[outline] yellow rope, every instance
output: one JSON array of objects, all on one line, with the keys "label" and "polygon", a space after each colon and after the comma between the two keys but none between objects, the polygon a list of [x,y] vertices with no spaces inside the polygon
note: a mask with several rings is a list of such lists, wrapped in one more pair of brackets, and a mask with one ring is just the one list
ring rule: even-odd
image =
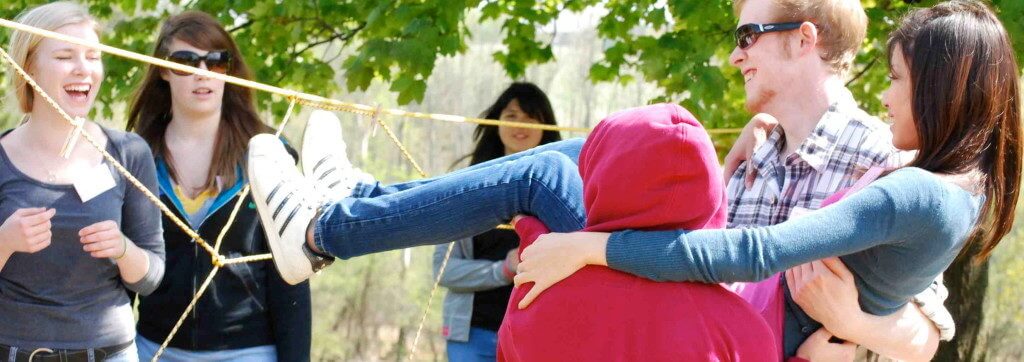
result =
[{"label": "yellow rope", "polygon": [[[37,35],[87,47],[118,56],[166,68],[197,74],[236,85],[296,99],[302,104],[324,109],[331,109],[353,113],[360,113],[367,114],[374,111],[373,107],[367,105],[345,102],[277,87],[176,63],[86,40],[29,26],[4,19],[0,19],[0,26],[27,32]],[[589,132],[588,128],[564,127],[527,123],[497,121],[451,115],[413,112],[396,109],[382,109],[383,114],[401,117],[426,119],[450,122],[500,125],[524,128],[573,132]]]},{"label": "yellow rope", "polygon": [[[283,120],[277,131],[279,137],[290,117],[295,105],[299,104],[329,110],[341,111],[358,114],[371,115],[378,124],[382,126],[390,139],[423,178],[427,175],[391,129],[380,117],[386,115],[408,118],[537,129],[553,131],[590,132],[590,128],[574,127],[562,127],[551,125],[510,122],[432,113],[413,112],[396,109],[385,109],[360,104],[343,102],[318,96],[285,89],[175,63],[85,40],[13,22],[0,18],[0,25],[10,28],[95,49],[126,58],[162,67],[198,74],[240,86],[280,95],[290,99],[290,104]],[[218,236],[215,245],[211,247],[199,234],[176,216],[154,195],[97,142],[87,133],[83,133],[84,138],[135,187],[139,190],[181,229],[210,254],[214,267],[152,360],[156,362],[222,266],[232,264],[271,260],[271,254],[254,255],[228,259],[218,253],[223,240],[249,191],[248,185],[242,190],[227,223]],[[453,242],[449,246],[421,317],[413,343],[410,360],[414,358],[426,318],[454,247]],[[1,47],[0,54],[5,62],[11,65],[43,99],[55,109],[73,126],[75,121],[60,108]],[[709,134],[739,133],[741,128],[726,129],[707,129]],[[511,229],[510,225],[499,225],[497,229]]]},{"label": "yellow rope", "polygon": [[268,253],[266,254],[260,254],[227,259],[222,260],[220,263],[222,266],[226,265],[252,262],[272,260],[272,255]]},{"label": "yellow rope", "polygon": [[[209,253],[212,259],[213,269],[154,356],[152,361],[156,362],[174,336],[222,266],[231,264],[269,260],[273,257],[269,254],[248,256],[231,259],[226,259],[217,252],[228,229],[232,223],[249,188],[247,185],[234,208],[228,222],[219,234],[215,247],[211,247],[201,236],[174,215],[168,208],[112,156],[96,141],[87,133],[82,134],[91,145],[102,153],[105,159],[109,162],[135,187],[139,190],[180,228]],[[5,62],[12,66],[42,98],[63,116],[70,124],[74,125],[74,120],[44,91],[35,82],[9,55],[4,49],[0,48],[0,54]],[[378,118],[380,113],[374,112],[377,121],[385,130],[389,137],[400,149],[404,157],[411,162],[419,174],[423,177],[427,175],[413,158],[388,125]],[[443,274],[443,267],[438,276],[438,280],[434,285],[415,337],[412,351],[410,358],[414,356],[426,317],[439,285],[439,281]],[[284,120],[276,133],[280,134],[289,119],[297,99],[293,97]],[[442,264],[446,266],[454,247],[450,245]]]},{"label": "yellow rope", "polygon": [[[201,75],[240,86],[283,96],[295,100],[300,104],[328,110],[334,110],[362,114],[373,114],[375,110],[372,106],[361,104],[345,102],[282,88],[180,64],[90,41],[26,25],[0,18],[0,26],[14,29],[83,46],[125,58],[162,67]],[[401,119],[410,118],[462,123],[469,123],[524,128],[581,133],[587,133],[591,129],[583,127],[564,127],[542,124],[509,122],[451,115],[408,111],[397,109],[381,109],[381,113],[397,117]],[[741,129],[708,129],[709,134],[738,133]]]},{"label": "yellow rope", "polygon": [[[412,348],[409,356],[409,360],[414,360],[418,345],[426,319],[439,286],[441,278],[442,278],[447,264],[453,251],[454,243],[451,243],[448,248],[431,291],[429,295],[427,303],[423,310],[415,335]],[[404,146],[391,129],[380,117],[380,113],[373,113],[373,120],[382,127],[390,139],[400,150],[404,158],[410,162],[416,170],[424,179],[427,175],[409,153]]]},{"label": "yellow rope", "polygon": [[706,129],[706,132],[711,135],[720,134],[730,134],[737,133],[737,134],[741,132],[743,128],[723,128],[719,129]]},{"label": "yellow rope", "polygon": [[426,318],[431,307],[436,293],[439,288],[440,283],[454,249],[455,243],[453,242],[448,245],[445,255],[430,293],[429,294],[428,300],[421,317],[414,339],[412,348],[409,357],[410,361],[415,360],[415,355],[417,350],[418,344],[425,322]]},{"label": "yellow rope", "polygon": [[[175,215],[144,185],[139,181],[116,159],[97,141],[87,132],[82,132],[81,136],[102,154],[103,158],[115,168],[127,181],[144,194],[147,199],[159,207],[162,212],[184,232],[196,242],[213,255],[213,250],[203,238]],[[17,64],[4,49],[0,48],[0,56],[2,56],[4,62],[11,66],[33,89],[71,125],[75,125],[75,121]]]},{"label": "yellow rope", "polygon": [[[423,310],[415,335],[412,348],[409,356],[409,360],[414,360],[426,318],[430,310],[441,280],[444,274],[454,248],[454,243],[450,243],[448,247],[434,283],[430,292],[427,303]],[[421,177],[425,178],[428,176],[419,165],[412,157],[405,147],[388,125],[381,119],[379,113],[373,113],[373,120],[382,127],[390,139],[400,150],[404,158],[412,164]],[[506,225],[499,225],[498,229],[511,229]]]},{"label": "yellow rope", "polygon": [[405,158],[409,161],[420,176],[426,179],[427,175],[417,162],[413,159],[411,155],[389,126],[380,118],[380,113],[375,113],[373,116],[373,120],[383,128],[385,132],[391,140],[399,149],[404,158]]},{"label": "yellow rope", "polygon": [[280,137],[289,121],[293,112],[295,106],[297,102],[297,98],[293,97],[290,97],[290,102],[285,114],[280,125],[279,125],[277,130],[275,134],[276,136]]},{"label": "yellow rope", "polygon": [[[247,184],[241,191],[229,217],[225,225],[220,232],[214,246],[212,255],[210,256],[216,255],[217,257],[213,259],[214,265],[219,266],[223,263],[223,258],[219,254],[219,250],[223,240],[234,221],[245,199],[248,195],[250,191],[250,186]],[[293,112],[296,102],[295,98],[292,98],[288,108],[284,117],[276,132],[276,136],[280,136],[288,122]]]},{"label": "yellow rope", "polygon": [[160,347],[151,360],[151,362],[157,362],[159,357],[165,350],[176,333],[183,323],[189,313],[195,306],[200,297],[205,291],[214,278],[221,267],[219,266],[214,266],[210,273],[197,292],[195,296],[185,310]]},{"label": "yellow rope", "polygon": [[[80,135],[103,155],[105,160],[117,169],[120,174],[133,186],[145,195],[148,200],[155,205],[184,232],[210,254],[214,268],[194,297],[166,339],[152,359],[155,362],[163,352],[186,318],[217,273],[221,266],[229,264],[270,260],[271,256],[267,254],[255,255],[231,259],[227,259],[217,254],[221,243],[238,212],[242,201],[248,192],[248,186],[243,190],[227,223],[221,232],[216,242],[216,246],[212,247],[196,232],[173,214],[168,208],[125,168],[97,141],[88,132],[84,132]],[[70,124],[74,126],[75,122],[10,56],[4,49],[0,47],[0,56],[5,63],[11,66],[44,101],[52,107]],[[293,97],[285,118],[277,132],[278,136],[288,121],[296,103]]]}]

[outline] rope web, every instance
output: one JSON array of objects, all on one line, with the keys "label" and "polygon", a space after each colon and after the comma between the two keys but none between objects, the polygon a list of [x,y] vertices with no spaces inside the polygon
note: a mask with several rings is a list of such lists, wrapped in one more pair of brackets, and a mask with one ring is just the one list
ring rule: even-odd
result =
[{"label": "rope web", "polygon": [[[315,95],[294,91],[172,62],[30,26],[0,18],[0,26],[86,47],[129,59],[165,68],[197,74],[240,86],[281,96],[289,100],[289,106],[275,133],[279,136],[289,121],[297,105],[368,116],[383,129],[390,140],[421,177],[429,177],[384,120],[382,116],[390,116],[402,119],[417,119],[461,123],[466,123],[582,133],[590,132],[589,128],[500,121],[443,114],[415,112],[398,109],[389,109],[361,104],[344,102]],[[138,190],[180,229],[209,254],[213,268],[193,297],[172,330],[163,342],[151,361],[157,361],[221,268],[231,264],[267,261],[272,259],[271,253],[228,258],[218,252],[220,247],[250,190],[248,184],[243,188],[225,226],[221,230],[212,246],[197,232],[179,218],[87,132],[81,132],[81,136],[93,147],[134,187]],[[76,126],[82,123],[69,115],[36,83],[32,77],[13,60],[6,50],[0,47],[0,58],[19,76],[26,80],[29,86],[70,124]],[[423,310],[408,360],[414,360],[421,335],[429,311],[453,250],[454,243],[450,243]],[[708,129],[709,134],[739,133],[740,129]],[[499,225],[498,229],[510,229],[510,225]]]}]

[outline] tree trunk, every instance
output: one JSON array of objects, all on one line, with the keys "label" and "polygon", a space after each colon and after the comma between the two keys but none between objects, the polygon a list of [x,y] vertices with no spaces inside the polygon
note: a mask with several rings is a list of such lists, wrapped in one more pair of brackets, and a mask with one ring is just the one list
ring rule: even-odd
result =
[{"label": "tree trunk", "polygon": [[962,257],[955,261],[944,274],[944,282],[949,291],[949,296],[945,304],[953,316],[956,324],[956,335],[952,341],[941,343],[934,361],[979,361],[984,360],[986,346],[983,331],[984,301],[989,279],[988,273],[989,261],[979,264],[973,263],[970,257]]}]

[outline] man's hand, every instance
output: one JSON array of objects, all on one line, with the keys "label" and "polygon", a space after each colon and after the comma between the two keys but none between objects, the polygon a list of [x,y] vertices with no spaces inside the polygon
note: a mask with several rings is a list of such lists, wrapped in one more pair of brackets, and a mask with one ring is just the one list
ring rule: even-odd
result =
[{"label": "man's hand", "polygon": [[796,356],[812,362],[836,362],[853,361],[856,355],[856,345],[850,342],[836,343],[828,342],[832,335],[826,328],[821,328],[806,339],[798,349]]},{"label": "man's hand", "polygon": [[[731,148],[724,161],[724,178],[727,182],[743,162],[752,159],[753,152],[757,149],[766,141],[767,135],[778,123],[776,118],[768,114],[761,113],[754,116],[745,126]],[[745,180],[744,184],[748,188],[752,187],[757,173],[756,169],[752,162],[747,162],[746,167]]]},{"label": "man's hand", "polygon": [[853,275],[838,258],[832,257],[825,259],[803,264],[786,271],[786,279],[788,288],[793,299],[810,317],[819,322],[838,337],[846,339],[850,338],[849,332],[850,328],[858,328],[858,316],[863,314],[858,301],[858,293]]}]

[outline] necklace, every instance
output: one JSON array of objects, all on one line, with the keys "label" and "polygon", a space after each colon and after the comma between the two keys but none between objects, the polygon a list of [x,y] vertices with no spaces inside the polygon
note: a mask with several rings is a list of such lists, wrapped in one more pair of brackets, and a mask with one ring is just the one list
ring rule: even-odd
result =
[{"label": "necklace", "polygon": [[43,170],[46,174],[46,181],[52,184],[57,183],[61,176],[64,172],[66,168],[66,161],[60,162],[56,167],[50,166],[45,162],[44,163],[42,157],[38,154],[34,154],[37,163]]},{"label": "necklace", "polygon": [[49,169],[46,169],[47,175],[47,181],[50,183],[56,183],[57,179],[57,173]]},{"label": "necklace", "polygon": [[[79,136],[71,134],[65,141],[64,145],[58,155],[58,161],[56,166],[50,166],[48,162],[44,162],[44,155],[49,153],[49,151],[34,150],[29,152],[35,160],[37,165],[42,168],[46,175],[46,182],[54,184],[61,180],[60,176],[66,173],[66,169],[71,158],[71,154],[75,147],[75,142]],[[76,127],[79,127],[77,133],[80,133],[80,128],[84,121],[79,118]],[[26,124],[32,118],[26,117]]]}]

